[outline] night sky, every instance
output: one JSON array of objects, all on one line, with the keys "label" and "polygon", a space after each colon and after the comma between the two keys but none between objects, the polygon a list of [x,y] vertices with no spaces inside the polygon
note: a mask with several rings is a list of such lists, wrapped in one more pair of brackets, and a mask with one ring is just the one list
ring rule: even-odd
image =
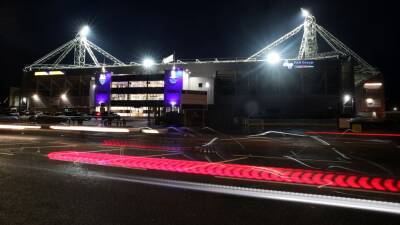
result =
[{"label": "night sky", "polygon": [[174,52],[178,59],[247,57],[303,22],[300,12],[301,7],[309,9],[316,18],[318,23],[324,27],[371,64],[379,68],[385,74],[386,95],[389,106],[400,103],[400,93],[397,86],[400,80],[400,75],[397,71],[398,57],[398,36],[395,31],[399,29],[399,10],[393,1],[325,1],[321,0],[309,1],[292,1],[286,0],[264,1],[200,1],[153,1],[130,1],[114,0],[110,1],[59,0],[49,1],[37,0],[33,1],[4,0],[0,1],[0,28],[1,72],[0,93],[1,101],[7,96],[9,86],[19,86],[22,75],[22,68],[74,37],[82,25],[89,24],[92,30],[89,39],[124,62],[139,61],[145,56],[151,56],[158,60]]}]

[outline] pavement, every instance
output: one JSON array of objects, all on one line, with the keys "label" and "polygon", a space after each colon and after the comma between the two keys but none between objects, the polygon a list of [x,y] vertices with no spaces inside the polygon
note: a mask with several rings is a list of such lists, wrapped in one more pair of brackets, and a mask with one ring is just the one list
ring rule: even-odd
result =
[{"label": "pavement", "polygon": [[49,154],[63,152],[75,152],[97,156],[107,155],[124,157],[132,161],[132,157],[164,163],[166,159],[189,163],[198,162],[213,166],[220,165],[252,166],[252,168],[263,168],[268,167],[335,173],[349,175],[376,177],[384,179],[396,179],[400,177],[400,167],[398,161],[400,154],[400,138],[392,137],[361,137],[337,135],[303,136],[300,132],[295,135],[273,132],[255,137],[241,136],[232,136],[217,132],[201,132],[193,130],[179,130],[158,135],[137,133],[124,134],[36,131],[0,131],[0,224],[265,224],[383,224],[398,224],[399,215],[374,211],[246,196],[237,192],[209,191],[175,184],[198,184],[207,187],[237,187],[241,190],[254,190],[297,193],[331,197],[368,200],[371,205],[374,201],[400,203],[400,192],[357,189],[346,187],[321,186],[270,180],[244,179],[240,177],[218,176],[214,174],[184,173],[167,169],[157,170],[135,164],[135,168],[130,168],[128,164],[123,169],[105,161],[89,164],[82,161],[63,161],[49,159]]}]

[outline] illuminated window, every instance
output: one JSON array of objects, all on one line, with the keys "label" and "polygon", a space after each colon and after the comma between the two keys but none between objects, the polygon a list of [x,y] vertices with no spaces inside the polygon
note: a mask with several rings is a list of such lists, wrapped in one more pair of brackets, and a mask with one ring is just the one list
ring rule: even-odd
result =
[{"label": "illuminated window", "polygon": [[128,86],[128,82],[126,81],[122,81],[124,82],[112,82],[112,85],[111,83],[112,88],[127,88]]},{"label": "illuminated window", "polygon": [[149,83],[149,87],[164,87],[164,81],[150,81]]},{"label": "illuminated window", "polygon": [[164,94],[149,94],[149,100],[164,100]]},{"label": "illuminated window", "polygon": [[139,88],[150,87],[164,87],[164,81],[130,81],[129,83],[129,87],[135,87]]},{"label": "illuminated window", "polygon": [[[148,107],[141,107],[137,108],[128,106],[111,106],[111,111],[114,112],[123,117],[147,117],[148,109]],[[151,116],[153,116],[152,113]]]},{"label": "illuminated window", "polygon": [[364,83],[364,88],[369,89],[379,89],[382,85],[382,83],[380,82],[373,82],[369,83]]},{"label": "illuminated window", "polygon": [[111,96],[111,100],[121,100],[119,101],[124,100],[128,100],[128,95],[126,94],[112,94]]},{"label": "illuminated window", "polygon": [[137,101],[154,100],[163,100],[164,98],[164,94],[130,94],[129,96],[129,100]]}]

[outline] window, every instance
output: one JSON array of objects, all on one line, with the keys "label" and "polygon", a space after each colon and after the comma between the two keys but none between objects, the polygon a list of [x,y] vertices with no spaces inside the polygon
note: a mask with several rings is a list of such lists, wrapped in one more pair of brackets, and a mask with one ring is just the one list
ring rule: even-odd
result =
[{"label": "window", "polygon": [[164,94],[149,94],[149,100],[164,100]]},{"label": "window", "polygon": [[130,81],[129,83],[129,87],[145,88],[146,87],[164,87],[164,81]]},{"label": "window", "polygon": [[111,88],[126,88],[128,87],[128,83],[127,81],[123,81],[121,82],[112,82],[111,86],[113,87]]},{"label": "window", "polygon": [[128,100],[128,95],[126,94],[112,94],[111,96],[111,100]]},{"label": "window", "polygon": [[203,83],[198,83],[198,87],[201,88],[203,87]]},{"label": "window", "polygon": [[130,100],[137,101],[154,100],[164,100],[164,94],[130,94],[129,99]]},{"label": "window", "polygon": [[[127,106],[111,106],[111,111],[114,112],[123,117],[147,117],[148,109],[148,107],[142,107],[138,108]],[[97,111],[101,110],[98,107]],[[153,116],[152,113],[151,116]]]}]

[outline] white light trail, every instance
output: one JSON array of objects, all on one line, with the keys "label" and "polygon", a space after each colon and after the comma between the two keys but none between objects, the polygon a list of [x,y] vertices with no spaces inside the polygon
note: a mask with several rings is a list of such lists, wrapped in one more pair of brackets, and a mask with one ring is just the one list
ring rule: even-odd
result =
[{"label": "white light trail", "polygon": [[38,129],[42,128],[40,126],[24,125],[14,125],[0,124],[0,129],[9,129],[16,130],[33,129]]},{"label": "white light trail", "polygon": [[125,128],[116,128],[104,127],[78,126],[50,126],[50,129],[57,130],[79,131],[100,132],[104,132],[121,133],[129,133],[129,129]]}]

